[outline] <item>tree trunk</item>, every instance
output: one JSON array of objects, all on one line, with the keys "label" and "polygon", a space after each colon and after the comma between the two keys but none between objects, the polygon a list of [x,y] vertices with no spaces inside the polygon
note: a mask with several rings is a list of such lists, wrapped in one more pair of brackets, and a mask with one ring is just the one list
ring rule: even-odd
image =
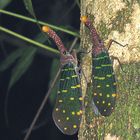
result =
[{"label": "tree trunk", "polygon": [[[117,105],[115,110],[110,117],[98,117],[94,116],[93,110],[90,108],[86,109],[85,107],[83,110],[83,116],[81,125],[78,136],[79,140],[127,140],[125,139],[134,140],[140,140],[140,94],[139,96],[140,88],[140,42],[140,0],[81,0],[81,16],[85,15],[91,17],[95,17],[94,21],[93,21],[97,31],[103,40],[105,44],[111,39],[115,40],[124,45],[128,44],[126,47],[122,47],[114,43],[109,50],[109,55],[115,57],[119,59],[121,64],[122,70],[119,69],[118,61],[114,60],[114,67],[118,84],[119,98],[116,103]],[[86,84],[91,82],[91,53],[86,53],[82,59],[82,70],[84,74],[82,81],[82,85],[83,97],[88,94],[86,89],[91,90]],[[84,50],[90,51],[92,47],[90,36],[88,31],[82,23],[80,32],[81,36],[81,48],[84,48]],[[87,119],[89,120],[89,124],[87,124]]]}]

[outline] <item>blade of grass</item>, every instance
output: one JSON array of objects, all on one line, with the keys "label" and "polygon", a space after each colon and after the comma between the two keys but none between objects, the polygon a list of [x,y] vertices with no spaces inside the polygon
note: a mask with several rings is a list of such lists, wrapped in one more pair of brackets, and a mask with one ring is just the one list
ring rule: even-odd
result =
[{"label": "blade of grass", "polygon": [[21,39],[32,44],[44,49],[46,49],[46,50],[56,54],[59,54],[59,50],[58,52],[57,50],[45,45],[33,40],[26,37],[17,33],[5,28],[1,26],[0,27],[0,31],[2,31],[9,34]]},{"label": "blade of grass", "polygon": [[0,71],[4,71],[10,67],[21,55],[24,49],[25,48],[18,48],[18,49],[14,51],[10,54],[8,56],[4,61],[0,63]]},{"label": "blade of grass", "polygon": [[10,4],[12,0],[0,0],[0,7],[1,9],[5,8],[8,4]]},{"label": "blade of grass", "polygon": [[[81,36],[76,32],[75,32],[59,27],[51,24],[45,23],[47,22],[38,21],[39,24],[42,25],[46,25],[52,28],[53,29],[61,31],[71,35],[79,38]],[[35,19],[24,16],[16,13],[5,11],[7,10],[0,9],[0,13],[1,13],[11,16],[22,19],[28,21],[35,23],[37,23],[37,22]]]},{"label": "blade of grass", "polygon": [[9,85],[8,86],[8,90],[10,90],[12,86],[16,83],[27,70],[31,64],[32,62],[37,49],[32,47],[31,47],[24,49],[24,51],[22,53],[22,55],[18,61],[17,65],[13,68],[12,73],[12,74]]},{"label": "blade of grass", "polygon": [[23,0],[25,6],[28,11],[32,16],[36,18],[35,13],[33,7],[32,1],[30,0]]}]

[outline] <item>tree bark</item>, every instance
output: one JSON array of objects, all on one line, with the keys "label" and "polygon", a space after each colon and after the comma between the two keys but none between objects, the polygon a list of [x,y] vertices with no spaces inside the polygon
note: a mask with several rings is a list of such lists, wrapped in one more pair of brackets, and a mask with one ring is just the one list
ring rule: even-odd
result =
[{"label": "tree bark", "polygon": [[[118,61],[114,61],[113,65],[117,76],[118,82],[118,92],[121,94],[117,102],[117,106],[115,112],[112,116],[107,118],[103,117],[98,118],[94,117],[93,110],[89,109],[88,116],[85,107],[83,110],[83,116],[78,136],[79,140],[124,140],[129,139],[131,140],[136,139],[136,140],[140,139],[140,98],[139,94],[140,90],[140,57],[140,4],[139,0],[81,0],[81,16],[85,15],[91,17],[95,17],[94,21],[93,21],[97,31],[103,40],[106,45],[110,39],[115,40],[124,45],[129,44],[125,47],[121,47],[114,43],[109,50],[109,55],[118,58],[120,62],[123,67],[123,72],[119,68]],[[82,59],[82,70],[84,74],[82,78],[82,84],[83,98],[87,93],[87,83],[91,82],[91,53],[86,53]],[[83,24],[81,24],[81,28],[80,32],[81,38],[81,48],[88,51],[92,50],[92,44],[89,33]],[[87,124],[86,117],[92,118],[94,119],[90,119],[90,124]]]}]

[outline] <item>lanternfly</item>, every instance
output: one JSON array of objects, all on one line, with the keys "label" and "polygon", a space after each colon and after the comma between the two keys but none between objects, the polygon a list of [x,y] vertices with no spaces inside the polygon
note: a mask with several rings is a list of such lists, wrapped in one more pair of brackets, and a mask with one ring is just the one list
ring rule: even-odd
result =
[{"label": "lanternfly", "polygon": [[[105,47],[103,42],[99,36],[99,35],[89,19],[85,16],[83,16],[82,15],[81,20],[89,30],[92,40],[93,45],[92,54],[92,79],[93,85],[92,83],[93,89],[93,103],[96,107],[102,116],[109,116],[112,112],[114,110],[116,98],[118,96],[117,91],[116,82],[114,73],[112,63],[107,50]],[[108,48],[111,46],[112,42],[114,42],[122,46],[124,46],[114,40],[110,40]]]},{"label": "lanternfly", "polygon": [[61,40],[58,36],[53,30],[46,26],[43,26],[42,30],[48,34],[54,41],[58,47],[58,48],[60,52],[60,57],[61,67],[59,87],[58,91],[57,96],[55,107],[53,111],[53,118],[56,125],[63,133],[68,135],[72,135],[78,131],[81,120],[82,112],[82,97],[80,81],[79,74],[77,70],[77,60],[76,56],[69,53],[64,46]]}]

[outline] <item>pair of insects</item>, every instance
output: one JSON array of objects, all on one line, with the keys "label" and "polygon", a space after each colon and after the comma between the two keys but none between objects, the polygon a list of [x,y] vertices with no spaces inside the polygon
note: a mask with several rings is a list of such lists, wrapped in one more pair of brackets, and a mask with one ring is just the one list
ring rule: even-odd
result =
[{"label": "pair of insects", "polygon": [[[77,70],[77,59],[74,55],[69,53],[64,46],[61,40],[58,36],[53,30],[46,26],[43,26],[42,30],[47,33],[49,37],[53,39],[56,44],[57,45],[60,52],[60,60],[62,68],[61,69],[60,76],[60,80],[59,87],[57,95],[56,104],[53,113],[53,118],[56,125],[64,134],[71,135],[75,134],[78,131],[81,120],[82,114],[82,107],[83,109],[82,103],[83,101],[79,74]],[[88,29],[89,29],[92,40],[93,45],[92,54],[92,68],[93,94],[93,99],[92,101],[102,116],[109,116],[112,112],[114,108],[115,104],[116,96],[117,98],[116,85],[115,76],[113,70],[112,63],[109,56],[108,51],[106,50],[103,42],[99,36],[95,28],[92,24],[90,20],[85,16],[81,17],[82,24],[83,22]],[[112,39],[109,44],[110,44],[110,46],[113,41]]]},{"label": "pair of insects", "polygon": [[[58,35],[51,29],[47,26],[43,26],[42,28],[43,32],[47,33],[49,37],[53,39],[58,48],[60,52],[61,72],[60,70],[59,88],[57,94],[56,102],[53,113],[53,119],[56,125],[60,130],[63,133],[68,135],[72,135],[76,133],[78,131],[80,124],[82,116],[83,102],[82,93],[81,89],[80,78],[78,70],[78,66],[77,59],[75,54],[70,54],[70,53],[64,46],[64,45]],[[92,52],[92,83],[93,81],[92,88],[92,98],[93,98],[92,102],[95,109],[96,107],[95,114],[98,110],[98,114],[102,115],[103,116],[109,116],[112,112],[114,110],[116,97],[117,97],[115,76],[113,70],[113,68],[112,63],[107,50],[106,50],[103,42],[99,36],[95,28],[92,24],[91,22],[86,16],[82,16],[81,18],[81,22],[85,24],[85,25],[89,30],[93,45]],[[25,140],[27,140],[38,117],[49,95],[50,94],[48,94],[42,103],[40,107],[37,112],[38,112],[34,118],[33,122],[32,122],[28,131],[24,139]],[[113,40],[112,39],[109,43],[109,47],[111,46],[112,42],[114,42],[122,46],[122,45],[117,42]]]}]

